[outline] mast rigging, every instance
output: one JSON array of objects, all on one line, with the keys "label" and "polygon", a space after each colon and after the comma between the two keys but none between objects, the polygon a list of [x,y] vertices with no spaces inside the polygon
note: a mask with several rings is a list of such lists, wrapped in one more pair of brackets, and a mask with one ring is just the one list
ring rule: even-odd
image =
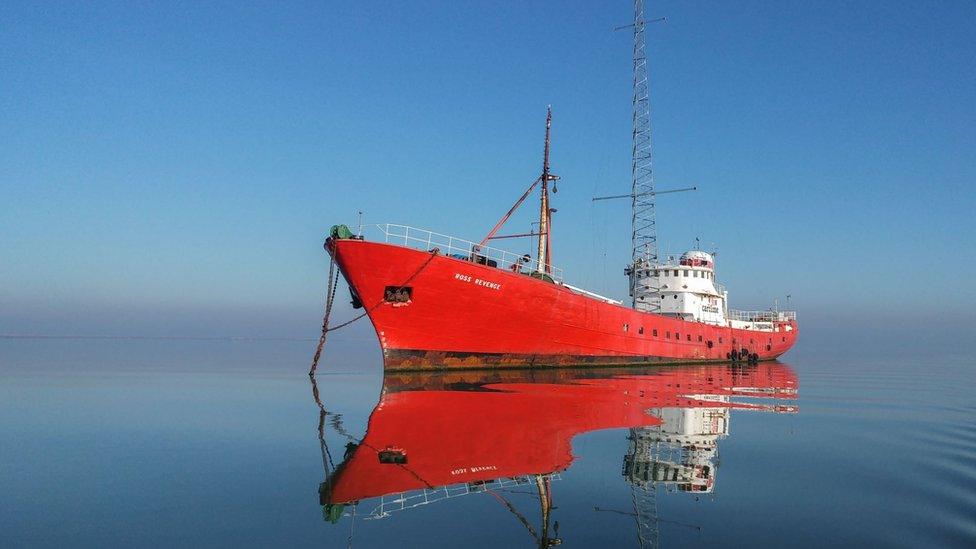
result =
[{"label": "mast rigging", "polygon": [[[523,194],[510,209],[495,225],[476,247],[480,249],[486,245],[488,241],[493,239],[538,236],[537,249],[537,265],[536,272],[551,276],[552,272],[551,249],[551,230],[552,214],[555,210],[549,207],[549,198],[548,183],[553,181],[553,192],[556,192],[555,182],[559,180],[559,176],[550,173],[550,157],[552,109],[550,104],[547,108],[546,130],[544,148],[543,169],[542,173],[526,190]],[[535,232],[503,236],[495,236],[501,228],[528,197],[536,186],[541,183],[540,198],[539,231]]]}]

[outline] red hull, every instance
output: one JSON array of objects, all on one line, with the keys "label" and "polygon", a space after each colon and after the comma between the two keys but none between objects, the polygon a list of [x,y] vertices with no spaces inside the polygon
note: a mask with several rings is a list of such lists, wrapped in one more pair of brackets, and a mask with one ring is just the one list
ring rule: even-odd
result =
[{"label": "red hull", "polygon": [[[546,366],[587,364],[600,365],[713,362],[726,361],[731,350],[745,348],[763,360],[775,359],[791,348],[799,332],[795,321],[774,322],[774,332],[742,330],[645,313],[582,295],[565,287],[501,269],[400,246],[353,239],[329,240],[328,247],[347,281],[368,312],[379,339],[386,370]],[[409,303],[390,303],[383,301],[387,287],[410,286]]]},{"label": "red hull", "polygon": [[[656,426],[663,421],[649,412],[663,408],[723,408],[795,413],[795,406],[733,402],[734,397],[796,399],[798,377],[787,365],[765,364],[755,366],[684,366],[640,374],[607,371],[589,372],[568,369],[545,372],[471,372],[392,374],[385,378],[381,399],[371,414],[366,435],[320,488],[321,504],[347,503],[387,494],[525,475],[559,473],[573,463],[572,440],[579,433],[605,429]],[[404,464],[393,464],[377,458],[386,449],[395,449],[406,457]]]}]

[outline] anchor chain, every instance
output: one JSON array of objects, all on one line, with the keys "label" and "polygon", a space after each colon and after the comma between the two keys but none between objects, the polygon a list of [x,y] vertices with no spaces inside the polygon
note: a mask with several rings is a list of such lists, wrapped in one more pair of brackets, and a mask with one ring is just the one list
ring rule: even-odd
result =
[{"label": "anchor chain", "polygon": [[325,311],[323,319],[322,330],[309,372],[310,377],[314,376],[321,354],[326,342],[328,332],[332,331],[328,326],[337,286],[338,274],[336,271],[336,262],[334,256],[330,255],[330,266]]},{"label": "anchor chain", "polygon": [[[336,247],[331,256],[327,297],[321,335],[314,355],[309,373],[310,377],[314,376],[327,338],[328,333],[345,327],[366,316],[383,303],[382,299],[359,315],[347,321],[332,327],[328,326],[338,282],[338,275],[335,256],[339,253]],[[423,271],[440,252],[439,248],[430,249],[430,255],[424,263],[400,285],[396,287],[397,291],[401,290]]]}]

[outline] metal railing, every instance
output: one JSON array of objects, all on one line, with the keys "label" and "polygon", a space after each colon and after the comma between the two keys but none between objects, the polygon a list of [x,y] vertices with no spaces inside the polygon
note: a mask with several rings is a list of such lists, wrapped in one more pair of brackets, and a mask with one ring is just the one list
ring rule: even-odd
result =
[{"label": "metal railing", "polygon": [[[364,520],[372,520],[386,518],[392,513],[438,502],[443,500],[475,493],[482,493],[535,484],[534,476],[523,475],[518,477],[499,478],[483,482],[462,483],[431,488],[424,488],[407,492],[388,494],[380,497],[377,505],[370,511]],[[561,480],[560,473],[551,473],[540,476],[553,480]]]},{"label": "metal railing", "polygon": [[796,321],[796,311],[744,311],[729,309],[726,317],[731,320],[735,320],[753,322]]},{"label": "metal railing", "polygon": [[[407,247],[428,251],[437,248],[445,255],[469,261],[476,261],[479,257],[496,262],[497,268],[506,269],[516,263],[521,264],[522,255],[487,246],[480,246],[476,243],[455,237],[409,226],[392,224],[379,224],[375,226],[384,234],[384,242],[403,245]],[[562,282],[563,278],[562,270],[549,265],[551,278],[558,282]],[[538,265],[537,260],[532,260],[522,267],[528,271],[534,270]]]}]

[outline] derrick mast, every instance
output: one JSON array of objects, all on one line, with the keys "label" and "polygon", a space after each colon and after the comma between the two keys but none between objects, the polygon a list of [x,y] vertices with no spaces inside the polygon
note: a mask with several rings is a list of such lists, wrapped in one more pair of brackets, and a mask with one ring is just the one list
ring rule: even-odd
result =
[{"label": "derrick mast", "polygon": [[537,252],[538,266],[537,271],[540,273],[551,274],[551,215],[552,211],[549,205],[548,185],[550,181],[555,181],[557,177],[550,174],[550,136],[552,116],[551,106],[548,106],[547,111],[546,129],[544,151],[543,171],[541,177],[540,207],[539,230]]}]

